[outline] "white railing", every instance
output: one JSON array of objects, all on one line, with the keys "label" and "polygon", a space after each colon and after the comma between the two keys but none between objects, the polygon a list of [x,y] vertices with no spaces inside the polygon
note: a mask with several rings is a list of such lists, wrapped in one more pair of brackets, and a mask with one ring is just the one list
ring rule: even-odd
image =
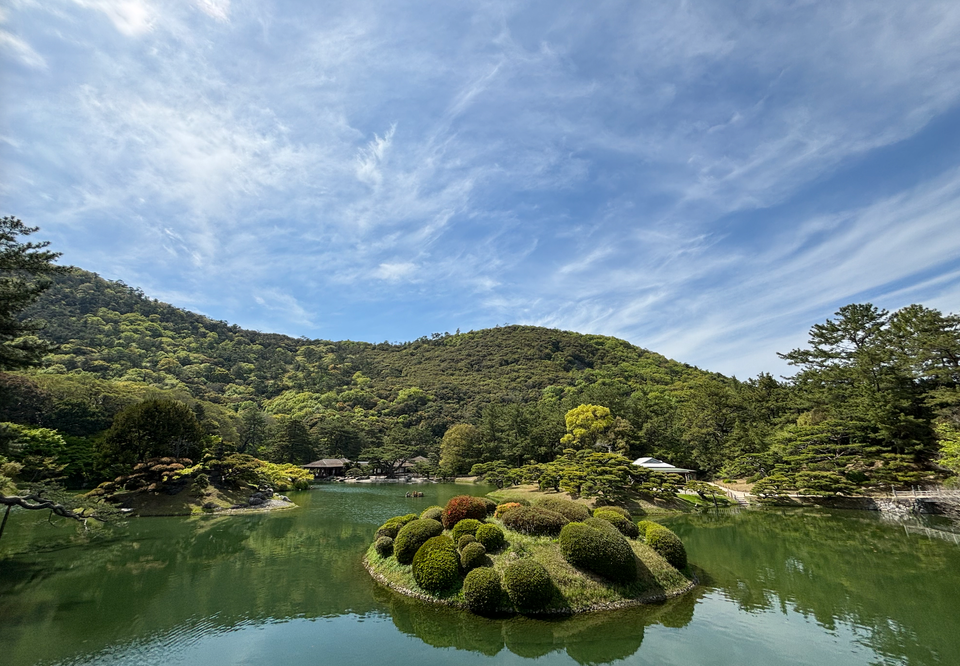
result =
[{"label": "white railing", "polygon": [[932,498],[955,499],[960,499],[960,489],[943,489],[941,486],[933,490],[922,490],[916,487],[909,490],[897,490],[891,486],[891,496],[895,499],[909,499]]}]

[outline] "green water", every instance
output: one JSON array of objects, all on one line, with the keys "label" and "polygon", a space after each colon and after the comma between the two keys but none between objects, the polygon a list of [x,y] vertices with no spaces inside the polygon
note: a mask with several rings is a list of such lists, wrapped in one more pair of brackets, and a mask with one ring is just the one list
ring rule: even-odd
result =
[{"label": "green water", "polygon": [[13,515],[0,545],[0,663],[9,666],[36,664],[353,664],[398,666],[440,664],[515,664],[537,658],[537,664],[724,664],[960,664],[960,548],[950,534],[921,530],[921,524],[885,521],[868,513],[776,510],[682,516],[665,521],[683,538],[703,584],[695,592],[662,605],[548,621],[525,619],[489,620],[408,600],[376,586],[359,562],[376,526],[389,516],[421,510],[465,491],[482,495],[488,488],[457,485],[425,485],[423,499],[405,499],[405,486],[331,486],[292,495],[301,508],[271,514],[229,517],[136,519],[103,533],[80,534],[71,523],[49,524],[43,517],[23,512]]}]

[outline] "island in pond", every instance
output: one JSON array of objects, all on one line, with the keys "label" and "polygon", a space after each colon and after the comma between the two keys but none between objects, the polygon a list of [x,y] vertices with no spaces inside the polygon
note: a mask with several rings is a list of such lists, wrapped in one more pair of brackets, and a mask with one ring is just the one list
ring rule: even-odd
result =
[{"label": "island in pond", "polygon": [[634,522],[629,513],[619,507],[600,507],[592,512],[583,504],[555,496],[534,501],[497,503],[490,499],[461,495],[450,500],[445,507],[433,506],[420,513],[391,518],[379,528],[363,562],[375,580],[402,594],[469,610],[484,615],[511,613],[536,614],[570,614],[657,602],[682,594],[695,586],[681,540],[666,527],[649,521]]}]

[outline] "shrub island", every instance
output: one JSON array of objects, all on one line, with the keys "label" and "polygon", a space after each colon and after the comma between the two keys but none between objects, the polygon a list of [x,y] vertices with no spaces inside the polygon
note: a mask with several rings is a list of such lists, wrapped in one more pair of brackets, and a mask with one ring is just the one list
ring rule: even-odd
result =
[{"label": "shrub island", "polygon": [[614,507],[602,507],[591,513],[586,506],[566,499],[544,498],[528,506],[517,503],[497,505],[487,499],[463,495],[451,499],[445,508],[431,507],[418,514],[393,517],[378,529],[363,561],[374,579],[402,594],[470,610],[479,614],[570,614],[656,602],[685,593],[694,586],[682,541],[669,529],[651,521],[634,522],[628,511]]}]

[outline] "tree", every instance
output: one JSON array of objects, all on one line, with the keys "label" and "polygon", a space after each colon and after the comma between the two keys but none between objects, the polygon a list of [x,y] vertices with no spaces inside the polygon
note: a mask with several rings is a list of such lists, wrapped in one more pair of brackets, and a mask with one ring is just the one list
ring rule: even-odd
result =
[{"label": "tree", "polygon": [[47,275],[65,271],[63,267],[52,264],[61,254],[45,250],[49,242],[24,242],[20,237],[29,235],[37,231],[38,227],[27,227],[17,218],[7,216],[0,218],[0,370],[20,368],[39,364],[40,360],[52,347],[34,335],[42,326],[30,320],[20,321],[19,314],[34,301],[51,285]]},{"label": "tree", "polygon": [[64,492],[58,485],[48,483],[26,484],[21,489],[15,485],[14,480],[21,472],[23,466],[0,456],[0,506],[6,506],[0,526],[0,537],[2,537],[11,509],[17,507],[28,510],[47,510],[52,515],[69,518],[86,525],[87,520],[92,519],[102,522],[107,522],[119,514],[117,508],[71,493]]},{"label": "tree", "polygon": [[154,457],[195,458],[200,452],[204,433],[193,411],[180,401],[157,399],[144,401],[130,406],[118,413],[100,446],[101,457],[106,465],[128,467]]},{"label": "tree", "polygon": [[582,449],[603,445],[606,449],[605,440],[606,433],[614,423],[614,419],[609,408],[600,405],[582,404],[566,412],[565,421],[567,432],[560,440],[564,446]]},{"label": "tree", "polygon": [[470,424],[457,424],[448,429],[444,435],[441,442],[439,467],[443,476],[453,476],[466,473],[472,466],[478,458],[479,441],[480,435],[476,427]]},{"label": "tree", "polygon": [[291,417],[282,416],[277,418],[271,445],[271,456],[272,462],[304,464],[315,459],[317,451],[314,441],[302,420]]},{"label": "tree", "polygon": [[237,453],[259,454],[267,443],[268,427],[268,419],[257,406],[250,404],[239,411],[240,423],[238,427],[238,438]]}]

